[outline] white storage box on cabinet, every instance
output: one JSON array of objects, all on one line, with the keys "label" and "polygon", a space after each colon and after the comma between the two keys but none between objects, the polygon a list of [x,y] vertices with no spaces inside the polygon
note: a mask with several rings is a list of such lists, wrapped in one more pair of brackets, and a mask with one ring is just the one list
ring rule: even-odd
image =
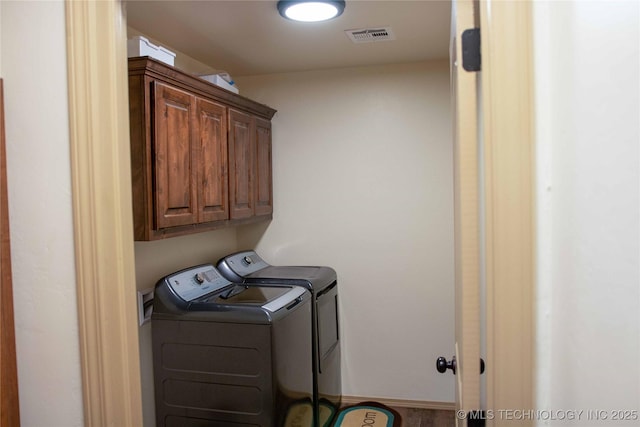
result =
[{"label": "white storage box on cabinet", "polygon": [[128,57],[148,56],[161,61],[172,66],[174,65],[175,53],[163,47],[152,44],[147,38],[141,36],[137,36],[127,40],[127,51]]},{"label": "white storage box on cabinet", "polygon": [[237,94],[239,93],[239,89],[235,86],[231,84],[224,79],[218,74],[214,74],[212,75],[203,75],[199,77],[207,81],[225,89],[233,92]]}]

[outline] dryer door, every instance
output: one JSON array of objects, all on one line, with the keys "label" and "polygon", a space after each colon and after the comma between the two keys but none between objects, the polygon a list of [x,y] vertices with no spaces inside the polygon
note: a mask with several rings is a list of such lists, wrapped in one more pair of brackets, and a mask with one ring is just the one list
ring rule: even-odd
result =
[{"label": "dryer door", "polygon": [[318,391],[320,400],[330,402],[339,406],[341,395],[341,377],[339,324],[338,309],[338,291],[337,282],[335,282],[316,295],[316,307],[317,315],[316,319],[317,337],[318,342],[316,344],[319,376],[318,374]]}]

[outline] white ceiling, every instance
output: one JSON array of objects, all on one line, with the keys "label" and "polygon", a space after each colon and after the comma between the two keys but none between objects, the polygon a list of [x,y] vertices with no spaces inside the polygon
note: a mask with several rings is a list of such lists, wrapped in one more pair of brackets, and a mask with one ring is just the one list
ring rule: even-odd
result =
[{"label": "white ceiling", "polygon": [[[276,1],[222,0],[195,1],[181,0],[126,1],[127,19],[129,26],[214,68],[223,69],[236,76],[410,62],[448,58],[448,52],[451,4],[449,0],[347,0],[344,13],[336,19],[323,23],[298,23],[284,19],[277,12]],[[343,31],[352,29],[375,28],[389,25],[395,34],[396,40],[372,43],[354,44]]]}]

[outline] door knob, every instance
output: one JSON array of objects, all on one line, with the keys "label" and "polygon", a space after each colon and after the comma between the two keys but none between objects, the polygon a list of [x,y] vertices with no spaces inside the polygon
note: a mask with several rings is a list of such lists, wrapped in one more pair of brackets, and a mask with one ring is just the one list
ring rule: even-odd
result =
[{"label": "door knob", "polygon": [[456,374],[456,359],[454,355],[451,360],[447,362],[446,358],[441,356],[442,357],[438,357],[436,363],[436,367],[437,371],[441,373],[445,373],[447,369],[451,369],[454,375]]},{"label": "door knob", "polygon": [[[438,357],[436,363],[436,367],[437,371],[441,373],[445,373],[447,369],[451,369],[454,375],[456,374],[456,369],[457,365],[455,356],[453,356],[451,360],[447,361],[445,357]],[[480,374],[484,373],[485,369],[485,362],[481,357],[480,362]]]}]

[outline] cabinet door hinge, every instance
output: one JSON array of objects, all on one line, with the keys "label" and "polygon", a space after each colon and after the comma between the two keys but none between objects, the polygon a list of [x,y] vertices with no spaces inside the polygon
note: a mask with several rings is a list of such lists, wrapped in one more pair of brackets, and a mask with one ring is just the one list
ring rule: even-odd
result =
[{"label": "cabinet door hinge", "polygon": [[472,29],[468,29],[463,32],[461,37],[462,51],[462,65],[464,70],[472,72],[479,71],[481,70],[481,51],[480,28],[474,28]]}]

